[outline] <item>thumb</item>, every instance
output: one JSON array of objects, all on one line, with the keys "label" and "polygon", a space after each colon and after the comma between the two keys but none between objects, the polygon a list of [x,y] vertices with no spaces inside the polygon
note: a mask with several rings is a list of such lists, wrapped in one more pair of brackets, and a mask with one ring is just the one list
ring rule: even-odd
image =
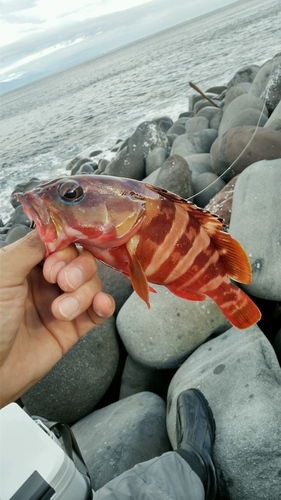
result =
[{"label": "thumb", "polygon": [[1,278],[2,286],[8,286],[20,284],[34,267],[44,258],[45,252],[45,245],[40,239],[37,229],[33,230],[24,237],[11,244],[1,248],[0,251],[0,260]]}]

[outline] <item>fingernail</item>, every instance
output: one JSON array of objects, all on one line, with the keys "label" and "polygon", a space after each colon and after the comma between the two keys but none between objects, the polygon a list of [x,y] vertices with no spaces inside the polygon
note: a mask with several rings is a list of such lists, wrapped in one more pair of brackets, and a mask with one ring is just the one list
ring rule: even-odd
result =
[{"label": "fingernail", "polygon": [[[107,298],[108,307],[111,307],[112,306],[112,302],[111,298],[107,295],[105,295],[106,300]],[[96,311],[96,314],[102,318],[106,317],[105,316],[101,311]]]},{"label": "fingernail", "polygon": [[57,280],[57,276],[60,270],[66,265],[65,262],[61,261],[53,265],[50,272],[50,278],[52,283],[55,283]]},{"label": "fingernail", "polygon": [[82,273],[80,269],[76,267],[70,267],[65,273],[65,279],[67,283],[72,289],[76,289],[81,285],[83,281],[83,277]]},{"label": "fingernail", "polygon": [[61,313],[65,318],[70,319],[75,315],[79,308],[79,304],[77,300],[73,297],[65,297],[59,304],[59,309]]}]

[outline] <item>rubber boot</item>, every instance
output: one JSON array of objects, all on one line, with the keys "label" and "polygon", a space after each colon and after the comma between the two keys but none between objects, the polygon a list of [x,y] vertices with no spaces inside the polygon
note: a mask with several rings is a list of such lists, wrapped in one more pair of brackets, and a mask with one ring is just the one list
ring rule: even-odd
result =
[{"label": "rubber boot", "polygon": [[214,463],[212,458],[213,446],[215,438],[215,422],[212,411],[204,395],[197,389],[189,389],[180,394],[177,401],[177,448],[175,451],[182,456],[202,481],[205,489],[205,500],[215,500],[217,493],[217,478]]}]

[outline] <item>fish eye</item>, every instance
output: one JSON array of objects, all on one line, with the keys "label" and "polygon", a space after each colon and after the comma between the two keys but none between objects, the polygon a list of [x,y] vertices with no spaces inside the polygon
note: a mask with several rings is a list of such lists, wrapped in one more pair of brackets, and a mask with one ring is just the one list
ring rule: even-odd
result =
[{"label": "fish eye", "polygon": [[58,187],[58,193],[61,199],[66,202],[76,202],[81,201],[84,196],[84,192],[83,189],[79,183],[72,181],[68,182],[66,182],[62,184]]}]

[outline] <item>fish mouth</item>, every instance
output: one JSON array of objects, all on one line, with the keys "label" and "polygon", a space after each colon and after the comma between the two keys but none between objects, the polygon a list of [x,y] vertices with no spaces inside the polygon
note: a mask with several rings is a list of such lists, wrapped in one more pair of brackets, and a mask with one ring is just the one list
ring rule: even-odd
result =
[{"label": "fish mouth", "polygon": [[45,243],[50,242],[54,242],[57,238],[57,231],[51,216],[46,205],[43,200],[39,197],[30,192],[28,193],[16,193],[14,196],[23,206],[24,213],[28,216],[31,222],[31,228],[37,227],[39,234],[41,238]]}]

